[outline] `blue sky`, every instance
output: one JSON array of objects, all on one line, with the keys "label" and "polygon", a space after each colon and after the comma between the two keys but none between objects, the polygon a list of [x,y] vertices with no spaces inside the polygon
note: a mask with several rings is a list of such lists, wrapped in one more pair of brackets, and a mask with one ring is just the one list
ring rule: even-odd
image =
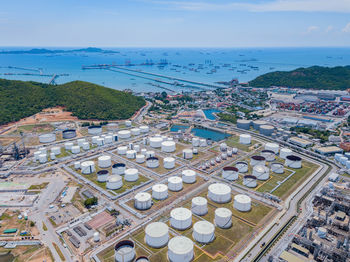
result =
[{"label": "blue sky", "polygon": [[350,0],[192,0],[70,0],[3,0],[0,6],[0,46],[87,46],[110,47],[252,47],[309,46],[350,46]]}]

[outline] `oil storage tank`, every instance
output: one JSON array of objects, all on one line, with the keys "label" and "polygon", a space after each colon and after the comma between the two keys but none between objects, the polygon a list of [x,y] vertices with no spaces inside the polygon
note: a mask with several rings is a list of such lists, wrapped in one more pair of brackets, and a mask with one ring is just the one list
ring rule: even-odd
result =
[{"label": "oil storage tank", "polygon": [[162,152],[171,153],[171,152],[175,152],[176,148],[176,145],[174,141],[163,141],[161,144],[161,148]]},{"label": "oil storage tank", "polygon": [[107,168],[111,166],[111,157],[108,155],[103,155],[99,157],[98,158],[98,166],[101,168]]},{"label": "oil storage tank", "polygon": [[42,143],[50,143],[56,141],[56,134],[54,133],[47,133],[49,134],[45,134],[39,135],[39,142]]},{"label": "oil storage tank", "polygon": [[255,188],[257,185],[257,178],[255,176],[251,175],[245,175],[243,179],[243,185],[251,188]]},{"label": "oil storage tank", "polygon": [[135,208],[139,210],[146,210],[150,208],[151,208],[152,203],[151,196],[149,193],[145,192],[140,192],[135,195],[134,202]]},{"label": "oil storage tank", "polygon": [[168,186],[164,184],[156,184],[152,186],[152,197],[157,200],[163,200],[167,198],[168,196]]},{"label": "oil storage tank", "polygon": [[158,157],[148,157],[146,160],[146,166],[149,168],[155,168],[159,167],[159,161]]},{"label": "oil storage tank", "polygon": [[176,236],[169,241],[168,246],[168,257],[171,262],[189,262],[193,260],[194,254],[194,245],[192,240],[186,237],[182,236]]},{"label": "oil storage tank", "polygon": [[230,202],[231,198],[231,189],[228,185],[221,183],[215,183],[208,186],[208,198],[214,202],[217,203],[225,203]]},{"label": "oil storage tank", "polygon": [[187,184],[191,184],[196,182],[196,172],[193,170],[187,169],[182,171],[182,178],[183,182]]},{"label": "oil storage tank", "polygon": [[171,169],[175,167],[175,158],[171,157],[167,157],[163,159],[164,167],[164,168],[169,169]]},{"label": "oil storage tank", "polygon": [[173,228],[180,230],[185,230],[191,226],[192,224],[192,213],[189,209],[180,207],[181,208],[176,208],[171,211],[170,216],[170,223]]},{"label": "oil storage tank", "polygon": [[225,180],[233,181],[238,179],[238,168],[230,166],[226,166],[228,167],[224,167],[222,171],[222,178],[227,179]]},{"label": "oil storage tank", "polygon": [[258,131],[260,131],[260,128],[262,125],[266,125],[269,124],[265,121],[261,120],[256,120],[254,121],[253,122],[253,128]]},{"label": "oil storage tank", "polygon": [[118,175],[111,175],[110,177],[109,175],[106,186],[107,189],[116,190],[122,187],[123,185],[122,177]]},{"label": "oil storage tank", "polygon": [[151,147],[156,148],[160,148],[163,141],[164,140],[160,137],[152,137],[149,139],[150,145]]},{"label": "oil storage tank", "polygon": [[141,133],[148,133],[149,131],[149,127],[144,125],[139,127],[141,128],[140,129]]},{"label": "oil storage tank", "polygon": [[211,223],[207,221],[203,220],[204,221],[199,221],[194,224],[193,229],[193,233],[192,235],[193,237],[197,242],[206,244],[212,242],[215,238],[215,226]]},{"label": "oil storage tank", "polygon": [[293,151],[291,149],[287,148],[282,148],[280,151],[280,158],[285,159],[286,159],[286,157],[293,154]]},{"label": "oil storage tank", "polygon": [[279,152],[279,145],[275,143],[266,143],[265,146],[265,150],[268,150],[273,151],[277,156]]},{"label": "oil storage tank", "polygon": [[101,170],[97,172],[97,181],[100,182],[106,182],[108,179],[109,174],[108,170]]},{"label": "oil storage tank", "polygon": [[270,167],[272,172],[273,172],[277,174],[283,174],[284,172],[284,168],[283,164],[276,162],[277,163],[272,163]]},{"label": "oil storage tank", "polygon": [[168,225],[162,222],[154,222],[149,224],[148,224],[145,229],[145,241],[150,247],[155,248],[160,248],[164,246],[168,243],[169,239],[169,230]]},{"label": "oil storage tank", "polygon": [[193,150],[191,149],[184,149],[183,152],[183,158],[186,159],[192,159],[193,157]]},{"label": "oil storage tank", "polygon": [[135,136],[140,135],[141,131],[139,128],[133,128],[130,130],[132,135]]},{"label": "oil storage tank", "polygon": [[262,156],[267,160],[265,161],[271,162],[275,160],[276,158],[276,156],[274,152],[270,150],[262,150],[261,152],[261,156]]},{"label": "oil storage tank", "polygon": [[249,196],[241,194],[239,194],[234,197],[234,208],[242,212],[246,212],[251,210],[251,198]]},{"label": "oil storage tank", "polygon": [[118,138],[123,139],[127,139],[131,137],[131,132],[128,130],[120,130],[122,131],[118,131]]},{"label": "oil storage tank", "polygon": [[67,129],[62,131],[62,135],[63,139],[71,139],[76,137],[76,130],[74,129]]},{"label": "oil storage tank", "polygon": [[241,134],[239,138],[239,143],[242,144],[247,144],[245,145],[251,144],[251,135],[247,134]]},{"label": "oil storage tank", "polygon": [[123,241],[119,241],[115,246],[115,261],[118,262],[129,262],[133,261],[136,255],[135,249],[135,245],[133,241],[129,240],[121,240]]},{"label": "oil storage tank", "polygon": [[290,155],[288,156],[287,156],[285,161],[285,165],[291,168],[293,168],[297,169],[302,167],[302,159],[298,156],[294,155]]},{"label": "oil storage tank", "polygon": [[194,197],[192,200],[192,205],[191,209],[193,213],[197,215],[202,216],[208,213],[208,209],[207,204],[208,202],[206,198],[202,197]]},{"label": "oil storage tank", "polygon": [[90,174],[94,172],[95,172],[95,163],[92,161],[86,161],[81,163],[81,172],[84,174]]},{"label": "oil storage tank", "polygon": [[275,128],[273,127],[275,126],[269,125],[261,125],[259,130],[260,132],[260,134],[267,136],[271,136],[273,133]]},{"label": "oil storage tank", "polygon": [[215,216],[214,220],[216,225],[217,226],[224,229],[229,228],[232,226],[232,211],[227,208],[217,208],[215,211]]},{"label": "oil storage tank", "polygon": [[177,176],[173,176],[168,178],[168,187],[170,191],[174,191],[174,192],[182,190],[183,186],[183,183],[182,178],[181,178]]},{"label": "oil storage tank", "polygon": [[248,163],[244,161],[240,161],[236,163],[235,167],[238,169],[239,173],[244,173],[248,172]]},{"label": "oil storage tank", "polygon": [[263,165],[257,165],[253,167],[253,173],[252,171],[253,176],[254,176],[259,180],[265,180],[269,179],[269,168]]},{"label": "oil storage tank", "polygon": [[130,168],[125,170],[124,177],[125,181],[132,182],[133,182],[137,181],[139,177],[138,172],[139,171],[135,168]]},{"label": "oil storage tank", "polygon": [[88,129],[88,133],[91,135],[97,135],[102,133],[102,127],[100,126],[89,126]]},{"label": "oil storage tank", "polygon": [[250,129],[251,121],[251,120],[242,119],[238,119],[237,122],[237,128],[248,130]]},{"label": "oil storage tank", "polygon": [[112,168],[112,174],[115,175],[124,175],[126,167],[127,166],[123,163],[117,163],[113,165]]},{"label": "oil storage tank", "polygon": [[250,164],[251,166],[260,165],[265,165],[266,161],[265,163],[266,160],[265,157],[257,155],[253,155],[251,158]]}]

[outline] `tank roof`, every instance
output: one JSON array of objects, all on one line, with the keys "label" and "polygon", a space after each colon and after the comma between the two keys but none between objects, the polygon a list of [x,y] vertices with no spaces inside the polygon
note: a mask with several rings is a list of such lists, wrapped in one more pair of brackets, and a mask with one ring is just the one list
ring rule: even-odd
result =
[{"label": "tank roof", "polygon": [[170,240],[168,244],[168,248],[173,252],[177,254],[186,254],[193,250],[194,245],[192,240],[186,237],[182,236],[176,236]]},{"label": "tank roof", "polygon": [[162,222],[155,222],[148,224],[145,229],[145,233],[150,236],[153,237],[161,237],[165,235],[166,234],[168,234],[168,229],[169,231],[168,225]]}]

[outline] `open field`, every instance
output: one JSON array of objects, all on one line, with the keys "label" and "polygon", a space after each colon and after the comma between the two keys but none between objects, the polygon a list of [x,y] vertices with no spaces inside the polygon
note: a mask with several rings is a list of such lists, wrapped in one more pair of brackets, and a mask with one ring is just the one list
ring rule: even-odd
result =
[{"label": "open field", "polygon": [[52,255],[49,249],[45,247],[41,246],[17,246],[16,248],[12,249],[6,249],[2,247],[0,247],[0,253],[4,255],[0,255],[0,261],[4,261],[27,262],[40,262],[44,261],[49,262],[53,262],[54,260]]},{"label": "open field", "polygon": [[253,139],[251,140],[251,144],[249,145],[240,144],[239,141],[239,136],[232,136],[228,138],[227,138],[225,142],[229,147],[232,147],[237,148],[241,150],[246,152],[250,152],[251,151],[259,146],[259,142]]}]

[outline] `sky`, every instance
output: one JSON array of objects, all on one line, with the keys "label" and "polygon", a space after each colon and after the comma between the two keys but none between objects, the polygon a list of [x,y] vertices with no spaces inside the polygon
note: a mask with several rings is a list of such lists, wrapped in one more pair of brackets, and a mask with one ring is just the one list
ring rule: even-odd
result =
[{"label": "sky", "polygon": [[85,47],[89,46],[100,47],[282,47],[343,46],[350,47],[350,0],[168,0],[6,0],[2,0],[0,6],[0,46]]}]

